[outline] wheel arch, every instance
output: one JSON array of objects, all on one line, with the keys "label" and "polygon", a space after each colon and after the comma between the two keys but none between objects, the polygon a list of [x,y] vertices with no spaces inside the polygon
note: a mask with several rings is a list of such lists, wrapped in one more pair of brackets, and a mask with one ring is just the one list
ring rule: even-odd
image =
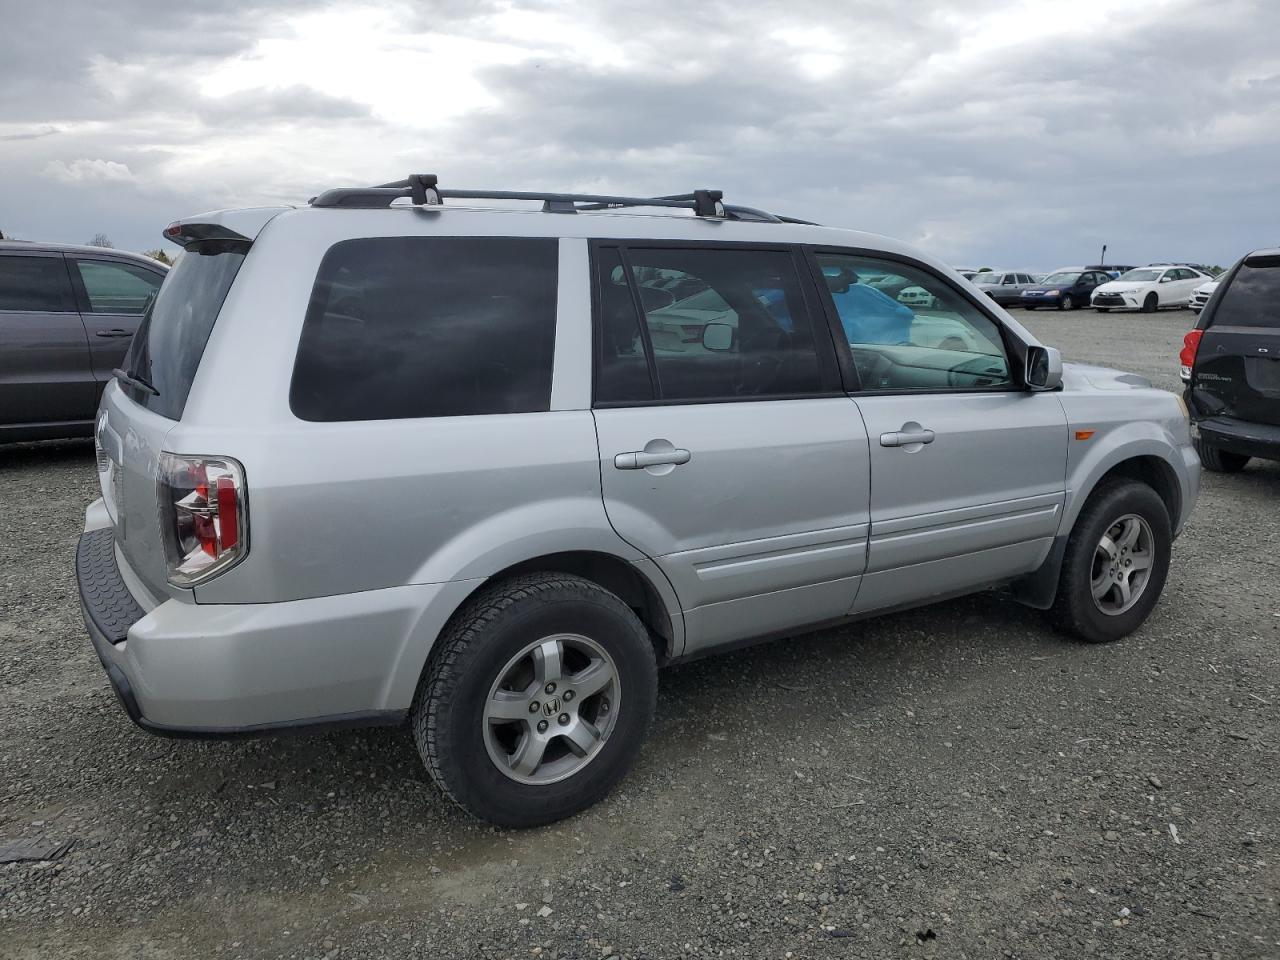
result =
[{"label": "wheel arch", "polygon": [[1171,528],[1177,529],[1181,515],[1183,495],[1176,470],[1165,457],[1153,452],[1124,454],[1101,468],[1092,478],[1087,487],[1070,497],[1062,525],[1046,560],[1037,571],[1011,584],[1015,598],[1026,605],[1039,609],[1050,609],[1056,598],[1062,564],[1068,541],[1084,506],[1103,485],[1114,479],[1127,479],[1144,483],[1153,489],[1164,503],[1169,513]]},{"label": "wheel arch", "polygon": [[518,575],[539,572],[572,574],[591,581],[616,595],[633,610],[647,629],[659,663],[665,663],[679,655],[684,645],[684,619],[675,591],[655,563],[646,559],[629,560],[603,550],[575,549],[540,554],[515,561],[488,576],[455,581],[437,599],[436,603],[446,605],[443,610],[437,606],[420,618],[408,637],[387,685],[384,701],[393,707],[407,707],[412,699],[438,639],[479,592]]}]

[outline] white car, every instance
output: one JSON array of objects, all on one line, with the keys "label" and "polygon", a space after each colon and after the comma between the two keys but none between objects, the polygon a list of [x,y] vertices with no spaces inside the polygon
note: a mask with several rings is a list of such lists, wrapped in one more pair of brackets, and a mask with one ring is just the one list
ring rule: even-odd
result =
[{"label": "white car", "polygon": [[1201,311],[1218,287],[1222,277],[1211,279],[1195,288],[1192,293],[1189,305],[1191,309],[1197,313]]},{"label": "white car", "polygon": [[1116,279],[1098,286],[1092,294],[1091,303],[1098,311],[1105,312],[1111,309],[1126,309],[1153,312],[1162,307],[1181,307],[1189,305],[1194,289],[1210,278],[1187,266],[1150,266],[1130,270]]}]

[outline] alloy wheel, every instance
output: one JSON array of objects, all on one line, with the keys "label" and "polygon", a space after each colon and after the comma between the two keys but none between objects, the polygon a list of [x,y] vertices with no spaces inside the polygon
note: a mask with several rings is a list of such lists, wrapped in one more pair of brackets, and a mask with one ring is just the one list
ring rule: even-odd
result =
[{"label": "alloy wheel", "polygon": [[523,784],[551,784],[576,774],[599,754],[616,722],[621,701],[616,664],[606,650],[588,637],[565,633],[543,637],[528,644],[503,667],[488,693],[482,719],[484,740],[489,757],[503,774]]},{"label": "alloy wheel", "polygon": [[1143,595],[1150,578],[1155,560],[1154,539],[1151,528],[1146,520],[1135,514],[1127,514],[1117,520],[1107,528],[1095,549],[1091,574],[1091,590],[1094,603],[1098,610],[1109,616],[1116,616],[1130,610]]}]

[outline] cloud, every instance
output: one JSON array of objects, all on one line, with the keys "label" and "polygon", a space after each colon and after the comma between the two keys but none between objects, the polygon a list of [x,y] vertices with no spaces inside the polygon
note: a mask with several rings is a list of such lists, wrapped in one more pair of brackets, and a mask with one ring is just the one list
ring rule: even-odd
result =
[{"label": "cloud", "polygon": [[214,125],[261,123],[265,121],[314,121],[372,119],[372,111],[369,106],[350,99],[329,95],[299,84],[285,87],[248,89],[218,97],[197,97],[192,109],[201,120]]},{"label": "cloud", "polygon": [[108,160],[81,158],[67,163],[60,160],[50,160],[43,169],[44,176],[66,183],[133,183],[137,180],[126,164]]},{"label": "cloud", "polygon": [[57,134],[59,131],[54,127],[50,126],[40,130],[31,130],[8,134],[0,134],[0,141],[18,141],[39,139]]},{"label": "cloud", "polygon": [[[73,240],[103,229],[124,245],[150,244],[162,224],[185,213],[227,205],[300,201],[331,185],[383,182],[414,171],[439,173],[445,185],[664,193],[711,185],[739,203],[919,241],[944,258],[1035,269],[1088,260],[1104,241],[1120,259],[1228,261],[1250,246],[1275,242],[1270,198],[1280,191],[1280,105],[1274,38],[1280,31],[1280,6],[1265,0],[1075,0],[1070,16],[1039,0],[906,0],[890,5],[864,0],[731,0],[555,3],[544,0],[333,0],[322,5],[262,0],[205,0],[197,7],[123,0],[109,6],[70,0],[64,4],[15,4],[0,38],[0,205],[9,228],[37,237],[65,229]],[[124,195],[92,188],[131,180],[147,187]]]}]

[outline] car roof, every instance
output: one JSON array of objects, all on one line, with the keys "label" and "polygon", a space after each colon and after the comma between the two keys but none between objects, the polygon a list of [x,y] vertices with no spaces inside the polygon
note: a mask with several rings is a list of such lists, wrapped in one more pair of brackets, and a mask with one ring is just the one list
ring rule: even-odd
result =
[{"label": "car roof", "polygon": [[689,239],[863,248],[913,257],[945,270],[952,269],[941,261],[893,238],[862,231],[798,222],[770,222],[694,216],[690,213],[658,213],[637,209],[581,210],[576,213],[546,212],[535,207],[464,205],[452,202],[434,206],[396,205],[378,208],[347,208],[303,206],[217,210],[178,219],[172,226],[182,232],[192,225],[216,225],[252,240],[271,223],[273,232],[277,223],[320,223],[354,237],[394,235],[406,221],[415,222],[425,216],[463,235],[511,236],[662,241]]},{"label": "car roof", "polygon": [[126,260],[166,271],[167,265],[144,255],[114,248],[83,245],[6,239],[0,241],[0,252],[52,252],[94,256],[98,258]]}]

